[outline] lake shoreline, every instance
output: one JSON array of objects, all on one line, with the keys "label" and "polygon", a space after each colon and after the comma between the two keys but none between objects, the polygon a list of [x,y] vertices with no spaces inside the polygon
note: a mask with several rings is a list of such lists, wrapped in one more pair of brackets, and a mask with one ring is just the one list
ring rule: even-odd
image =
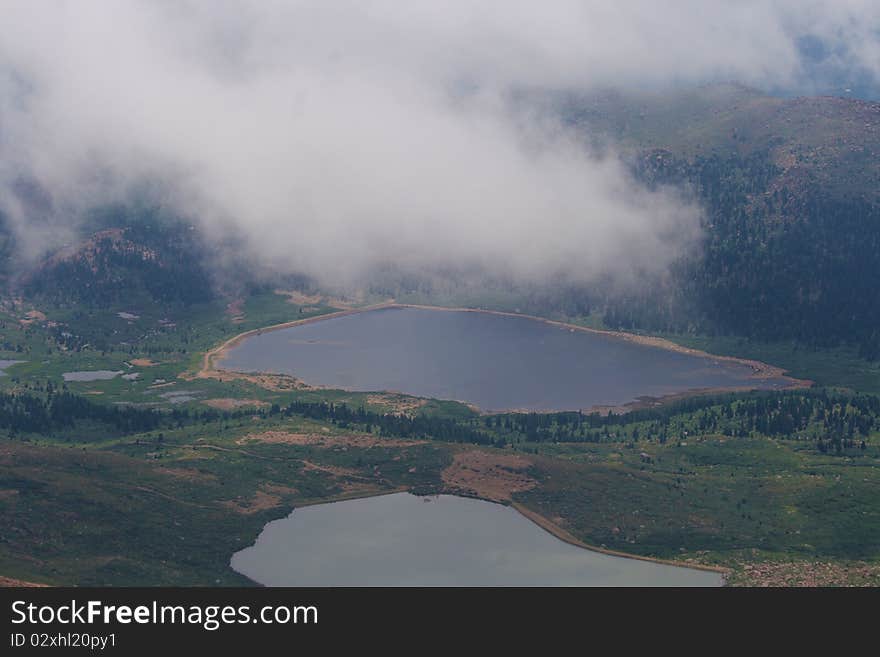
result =
[{"label": "lake shoreline", "polygon": [[393,303],[392,307],[458,312],[474,312],[499,316],[523,318],[562,328],[606,336],[645,346],[657,348],[692,356],[745,365],[751,368],[755,379],[782,378],[792,381],[791,387],[809,387],[813,385],[813,381],[788,376],[783,368],[760,361],[730,356],[722,356],[679,345],[665,338],[604,329],[598,329],[538,316],[514,312],[457,307],[446,307],[426,305]]},{"label": "lake shoreline", "polygon": [[[784,379],[787,383],[780,389],[787,390],[812,388],[814,381],[790,377],[784,369],[761,361],[713,354],[704,351],[682,346],[663,338],[592,328],[533,315],[511,312],[470,308],[407,304],[391,301],[358,308],[353,308],[281,323],[243,332],[206,351],[203,356],[201,367],[192,378],[214,378],[224,374],[231,377],[270,376],[291,381],[294,388],[310,390],[336,389],[354,392],[345,388],[310,384],[288,374],[257,372],[250,373],[226,369],[219,364],[231,350],[250,337],[331,319],[385,309],[408,308],[435,311],[480,313],[506,317],[522,318],[565,329],[606,336],[610,338],[624,340],[631,343],[709,360],[737,364],[752,369],[751,380],[759,381],[774,378]],[[754,391],[754,385],[733,386],[689,389],[660,396],[641,396],[625,404],[593,406],[587,409],[570,409],[589,413],[596,412],[605,415],[611,412],[618,414],[662,405],[674,401],[699,395]],[[561,412],[557,409],[552,411],[506,409],[485,411],[470,402],[459,400],[450,400],[465,404],[479,414],[522,412]],[[385,390],[416,398],[420,397],[403,392]]]},{"label": "lake shoreline", "polygon": [[223,359],[228,351],[236,346],[249,337],[260,335],[264,333],[276,331],[330,319],[397,306],[392,303],[384,303],[358,308],[354,308],[323,314],[249,330],[236,335],[204,353],[202,360],[202,366],[195,374],[195,378],[204,378],[212,372],[222,372],[231,371],[215,365],[215,361]]},{"label": "lake shoreline", "polygon": [[693,562],[684,562],[661,558],[634,554],[607,548],[586,543],[577,538],[551,520],[537,512],[532,510],[517,502],[509,504],[522,515],[546,531],[565,543],[587,550],[616,557],[632,559],[671,566],[718,573],[722,575],[722,586],[726,584],[726,577],[730,573],[730,569],[718,566]]},{"label": "lake shoreline", "polygon": [[[448,490],[444,487],[436,493],[427,494],[419,494],[405,487],[395,489],[343,494],[322,500],[312,500],[294,505],[288,513],[277,520],[283,520],[298,509],[355,500],[380,497],[404,492],[419,497],[431,497],[437,495],[448,495],[456,497],[475,499],[480,501],[509,507],[540,528],[566,544],[595,553],[621,558],[629,559],[673,567],[721,574],[721,587],[726,586],[731,569],[725,567],[693,562],[685,562],[624,552],[590,544],[580,540],[546,517],[516,501],[505,502],[474,494],[469,495],[453,490]],[[255,586],[267,586],[232,568],[230,559],[230,568],[240,575],[252,581]],[[266,523],[261,530],[261,534],[265,527],[274,520]]]}]

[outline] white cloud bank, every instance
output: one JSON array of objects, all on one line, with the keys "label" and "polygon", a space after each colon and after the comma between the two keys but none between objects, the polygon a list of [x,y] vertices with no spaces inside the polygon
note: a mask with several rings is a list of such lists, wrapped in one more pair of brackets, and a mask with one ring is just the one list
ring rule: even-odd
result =
[{"label": "white cloud bank", "polygon": [[91,205],[121,198],[145,179],[164,192],[164,203],[220,232],[235,226],[251,254],[284,269],[305,271],[331,282],[352,281],[375,263],[476,266],[530,278],[560,273],[585,282],[600,274],[662,270],[696,235],[699,211],[668,192],[650,192],[635,184],[612,154],[594,157],[560,127],[512,113],[504,98],[516,88],[586,89],[596,85],[655,86],[730,78],[764,87],[802,85],[804,72],[797,50],[798,38],[813,34],[832,46],[830,59],[876,74],[880,69],[880,2],[844,1],[556,1],[545,3],[492,0],[326,0],[227,2],[1,0],[0,5],[0,204],[34,250],[46,237],[18,207],[10,190],[24,173],[51,193],[57,226]]}]

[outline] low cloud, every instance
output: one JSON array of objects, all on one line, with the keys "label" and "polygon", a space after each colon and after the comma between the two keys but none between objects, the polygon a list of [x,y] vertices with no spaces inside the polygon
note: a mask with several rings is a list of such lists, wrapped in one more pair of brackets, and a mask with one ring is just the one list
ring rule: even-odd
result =
[{"label": "low cloud", "polygon": [[[596,154],[551,118],[516,107],[508,100],[517,89],[580,90],[609,85],[644,88],[734,79],[766,88],[796,88],[811,84],[801,47],[808,36],[824,45],[823,67],[849,67],[874,77],[880,69],[877,41],[880,10],[871,2],[652,2],[585,2],[562,0],[546,5],[514,2],[309,0],[282,2],[21,2],[7,0],[0,25],[0,205],[17,228],[26,250],[36,253],[92,206],[123,200],[146,186],[156,201],[201,224],[210,234],[241,234],[247,254],[283,271],[304,271],[326,282],[348,283],[386,261],[410,268],[457,266],[482,269],[525,280],[559,275],[582,283],[602,276],[661,271],[698,236],[699,209],[672,190],[649,191],[632,180],[612,149]],[[50,197],[45,203],[22,202],[21,181],[32,180]]]}]

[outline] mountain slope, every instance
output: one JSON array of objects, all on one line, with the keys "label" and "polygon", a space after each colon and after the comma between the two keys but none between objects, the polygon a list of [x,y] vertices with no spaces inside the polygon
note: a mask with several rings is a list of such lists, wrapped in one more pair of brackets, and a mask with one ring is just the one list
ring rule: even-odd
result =
[{"label": "mountain slope", "polygon": [[592,137],[603,134],[620,144],[639,178],[650,185],[676,184],[691,190],[705,210],[703,250],[677,264],[671,280],[646,282],[645,289],[627,295],[602,298],[606,322],[613,327],[742,335],[769,340],[789,339],[820,345],[855,344],[864,357],[880,358],[880,103],[828,97],[785,99],[765,96],[740,86],[724,85],[673,94],[623,95],[611,92],[562,100],[559,105],[566,120]]},{"label": "mountain slope", "polygon": [[194,303],[211,299],[214,293],[206,265],[207,255],[194,231],[180,222],[160,221],[148,216],[120,222],[119,226],[103,228],[50,255],[18,282],[26,297],[43,300],[57,306],[113,306],[121,304],[152,304],[162,306]]}]

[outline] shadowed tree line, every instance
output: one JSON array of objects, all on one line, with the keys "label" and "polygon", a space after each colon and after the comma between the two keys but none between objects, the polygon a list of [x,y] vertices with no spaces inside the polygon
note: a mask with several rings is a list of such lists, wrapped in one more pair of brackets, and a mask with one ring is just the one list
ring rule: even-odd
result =
[{"label": "shadowed tree line", "polygon": [[838,453],[847,448],[861,448],[871,433],[880,429],[880,397],[872,395],[854,395],[820,391],[772,392],[694,397],[648,409],[636,410],[622,414],[576,413],[552,413],[506,414],[486,417],[484,421],[486,428],[502,436],[507,435],[530,442],[581,442],[656,441],[662,444],[672,439],[682,440],[689,434],[715,434],[736,437],[759,435],[768,437],[814,441],[821,452],[832,450]]},{"label": "shadowed tree line", "polygon": [[651,408],[608,414],[573,412],[535,413],[510,413],[460,419],[421,414],[382,413],[340,403],[295,401],[283,406],[276,404],[267,409],[240,409],[232,411],[180,409],[165,410],[124,405],[105,405],[66,391],[59,391],[48,384],[44,393],[0,393],[0,428],[12,436],[62,435],[74,429],[91,431],[101,435],[122,435],[260,416],[267,418],[299,417],[327,422],[343,429],[392,438],[423,439],[501,447],[511,443],[626,442],[682,440],[691,435],[715,434],[738,438],[754,436],[812,441],[820,451],[840,453],[849,448],[863,449],[872,433],[880,430],[880,396],[818,391],[760,392],[692,397]]}]

